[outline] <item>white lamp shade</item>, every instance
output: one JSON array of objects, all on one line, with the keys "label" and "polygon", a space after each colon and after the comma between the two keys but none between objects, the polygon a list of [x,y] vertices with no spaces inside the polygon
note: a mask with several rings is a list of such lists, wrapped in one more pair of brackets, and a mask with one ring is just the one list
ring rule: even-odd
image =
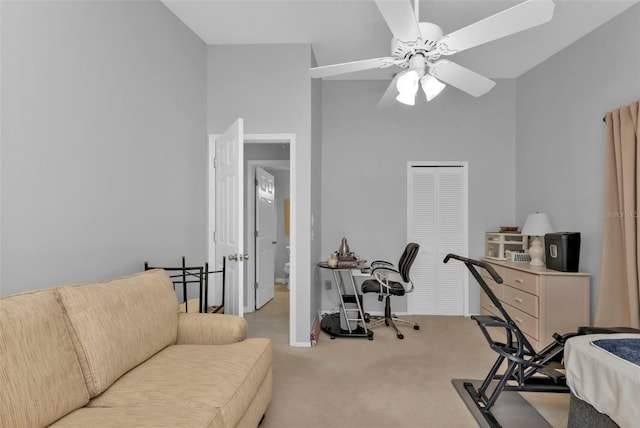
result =
[{"label": "white lamp shade", "polygon": [[425,94],[427,101],[430,101],[438,95],[444,89],[446,85],[438,80],[434,77],[428,74],[420,80],[422,88]]},{"label": "white lamp shade", "polygon": [[402,103],[408,105],[415,105],[415,96],[417,92],[418,88],[419,76],[416,71],[410,70],[401,76],[397,81],[396,86],[400,94],[395,99]]},{"label": "white lamp shade", "polygon": [[553,231],[553,229],[550,223],[548,216],[544,213],[537,212],[528,215],[521,232],[522,235],[535,236],[542,236]]},{"label": "white lamp shade", "polygon": [[396,100],[406,105],[411,105],[411,106],[415,105],[415,92],[412,93],[408,92],[404,92],[399,94],[396,98]]}]

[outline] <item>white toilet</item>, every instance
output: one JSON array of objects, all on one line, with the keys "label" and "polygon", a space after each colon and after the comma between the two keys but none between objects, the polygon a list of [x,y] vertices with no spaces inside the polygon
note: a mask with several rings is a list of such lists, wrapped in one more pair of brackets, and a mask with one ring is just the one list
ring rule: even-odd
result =
[{"label": "white toilet", "polygon": [[[290,262],[286,262],[284,266],[284,271],[287,275],[286,279],[287,285],[288,288],[289,286],[289,282],[290,266]],[[290,246],[288,246],[286,247],[289,255],[290,255]]]}]

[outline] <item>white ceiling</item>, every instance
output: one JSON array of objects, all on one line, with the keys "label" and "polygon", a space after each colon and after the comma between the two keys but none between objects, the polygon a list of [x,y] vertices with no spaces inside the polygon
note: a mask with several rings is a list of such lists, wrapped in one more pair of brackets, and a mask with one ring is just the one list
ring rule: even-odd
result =
[{"label": "white ceiling", "polygon": [[[391,33],[372,0],[163,0],[164,4],[208,45],[227,44],[276,44],[299,43],[311,44],[319,66],[390,55]],[[516,78],[633,5],[640,0],[555,0],[554,18],[548,23],[454,55],[452,60],[490,78]],[[446,34],[522,2],[522,0],[419,0],[420,20],[437,23]],[[389,79],[398,69],[392,67],[349,74],[337,77],[343,79]]]}]

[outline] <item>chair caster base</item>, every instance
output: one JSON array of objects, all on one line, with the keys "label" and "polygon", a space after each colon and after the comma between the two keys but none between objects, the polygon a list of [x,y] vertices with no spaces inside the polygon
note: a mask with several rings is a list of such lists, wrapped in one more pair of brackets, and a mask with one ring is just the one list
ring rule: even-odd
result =
[{"label": "chair caster base", "polygon": [[404,335],[400,333],[398,335],[397,333],[397,338],[400,339],[404,339]]},{"label": "chair caster base", "polygon": [[418,325],[414,325],[414,330],[420,330],[420,326]]}]

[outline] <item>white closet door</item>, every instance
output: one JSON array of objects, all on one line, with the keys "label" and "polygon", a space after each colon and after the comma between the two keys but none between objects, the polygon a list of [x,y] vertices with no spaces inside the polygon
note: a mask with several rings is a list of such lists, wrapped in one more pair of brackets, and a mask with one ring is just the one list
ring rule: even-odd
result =
[{"label": "white closet door", "polygon": [[411,277],[416,288],[408,297],[408,311],[412,314],[454,315],[468,315],[468,276],[464,270],[464,265],[459,263],[442,263],[444,258],[448,252],[466,256],[468,251],[467,236],[467,162],[449,162],[445,163],[408,163],[408,241],[419,243],[420,250],[412,268]]}]

